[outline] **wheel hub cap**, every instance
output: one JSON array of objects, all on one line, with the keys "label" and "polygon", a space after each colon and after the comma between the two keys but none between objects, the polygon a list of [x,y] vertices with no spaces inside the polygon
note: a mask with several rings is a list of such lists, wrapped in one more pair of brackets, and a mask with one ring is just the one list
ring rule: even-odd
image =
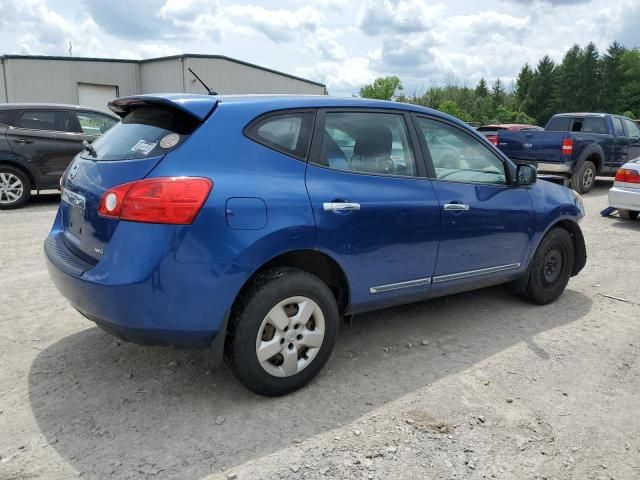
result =
[{"label": "wheel hub cap", "polygon": [[546,252],[543,264],[543,274],[544,280],[547,284],[551,284],[555,282],[560,276],[562,269],[562,254],[557,248],[553,248]]},{"label": "wheel hub cap", "polygon": [[321,310],[317,303],[307,297],[297,296],[288,298],[280,302],[271,309],[262,322],[256,337],[256,353],[259,363],[266,372],[277,377],[287,377],[297,374],[310,364],[318,353],[322,345],[325,331],[325,321]]},{"label": "wheel hub cap", "polygon": [[0,204],[10,204],[15,202],[23,196],[24,187],[21,179],[12,173],[4,172],[0,172]]}]

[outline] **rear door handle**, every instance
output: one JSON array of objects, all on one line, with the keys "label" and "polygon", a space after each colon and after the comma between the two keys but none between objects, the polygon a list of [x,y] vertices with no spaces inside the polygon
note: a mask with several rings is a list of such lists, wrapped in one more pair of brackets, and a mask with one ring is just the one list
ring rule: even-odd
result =
[{"label": "rear door handle", "polygon": [[344,202],[324,202],[323,205],[323,210],[327,211],[338,212],[344,212],[360,210],[360,203]]},{"label": "rear door handle", "polygon": [[23,139],[17,139],[12,141],[14,141],[14,143],[21,144],[30,144],[34,142],[29,140]]},{"label": "rear door handle", "polygon": [[444,210],[447,211],[467,211],[470,209],[469,205],[460,203],[446,203],[448,204],[444,204]]}]

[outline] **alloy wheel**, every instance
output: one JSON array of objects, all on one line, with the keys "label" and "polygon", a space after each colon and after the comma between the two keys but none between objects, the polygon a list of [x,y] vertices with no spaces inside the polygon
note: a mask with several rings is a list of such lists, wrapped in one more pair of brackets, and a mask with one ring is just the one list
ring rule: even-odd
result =
[{"label": "alloy wheel", "polygon": [[0,204],[9,205],[18,201],[22,196],[24,192],[24,186],[22,180],[17,176],[12,173],[6,172],[0,172]]}]

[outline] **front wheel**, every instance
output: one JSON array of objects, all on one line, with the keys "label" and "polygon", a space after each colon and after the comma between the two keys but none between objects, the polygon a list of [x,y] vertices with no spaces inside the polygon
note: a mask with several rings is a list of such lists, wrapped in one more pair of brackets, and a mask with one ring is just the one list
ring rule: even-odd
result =
[{"label": "front wheel", "polygon": [[573,266],[574,254],[573,240],[568,232],[561,228],[553,228],[544,238],[540,244],[534,256],[528,283],[523,295],[530,302],[540,305],[548,304],[556,300],[563,292],[569,280]]},{"label": "front wheel", "polygon": [[571,177],[571,188],[581,194],[590,192],[594,186],[597,173],[594,163],[586,160],[580,163],[578,167]]},{"label": "front wheel", "polygon": [[225,351],[234,376],[249,389],[258,394],[269,396],[280,396],[296,390],[307,384],[321,369],[328,359],[334,347],[339,327],[339,313],[335,297],[327,285],[315,275],[293,268],[283,267],[266,271],[258,275],[247,290],[240,297],[232,315]]},{"label": "front wheel", "polygon": [[628,220],[634,220],[639,217],[640,212],[636,211],[622,209],[618,209],[618,213],[620,217],[620,218]]}]

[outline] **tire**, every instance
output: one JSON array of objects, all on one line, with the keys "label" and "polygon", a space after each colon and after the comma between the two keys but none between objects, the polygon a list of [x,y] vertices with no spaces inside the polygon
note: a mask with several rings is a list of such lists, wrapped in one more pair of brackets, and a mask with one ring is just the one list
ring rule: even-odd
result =
[{"label": "tire", "polygon": [[581,194],[587,193],[591,191],[595,183],[597,172],[596,168],[593,162],[586,160],[579,163],[577,170],[573,174],[571,178],[571,188]]},{"label": "tire", "polygon": [[524,298],[535,304],[542,305],[548,304],[556,300],[563,292],[570,278],[573,266],[574,256],[574,248],[573,241],[569,233],[561,228],[553,228],[542,240],[534,256],[528,283],[523,293]]},{"label": "tire", "polygon": [[628,220],[633,220],[637,219],[640,213],[640,212],[636,211],[620,209],[618,209],[618,213],[620,218]]},{"label": "tire", "polygon": [[[230,326],[226,340],[225,353],[232,372],[237,379],[250,390],[258,394],[268,396],[282,396],[305,386],[322,368],[330,356],[338,334],[340,316],[335,297],[329,287],[315,275],[290,267],[280,267],[260,273],[248,288],[242,293],[235,306],[230,319]],[[304,320],[307,315],[311,315],[306,323],[296,323],[297,319]]]},{"label": "tire", "polygon": [[31,190],[32,186],[29,178],[22,170],[6,165],[0,165],[0,209],[14,209],[23,206],[29,199],[31,195]]}]

